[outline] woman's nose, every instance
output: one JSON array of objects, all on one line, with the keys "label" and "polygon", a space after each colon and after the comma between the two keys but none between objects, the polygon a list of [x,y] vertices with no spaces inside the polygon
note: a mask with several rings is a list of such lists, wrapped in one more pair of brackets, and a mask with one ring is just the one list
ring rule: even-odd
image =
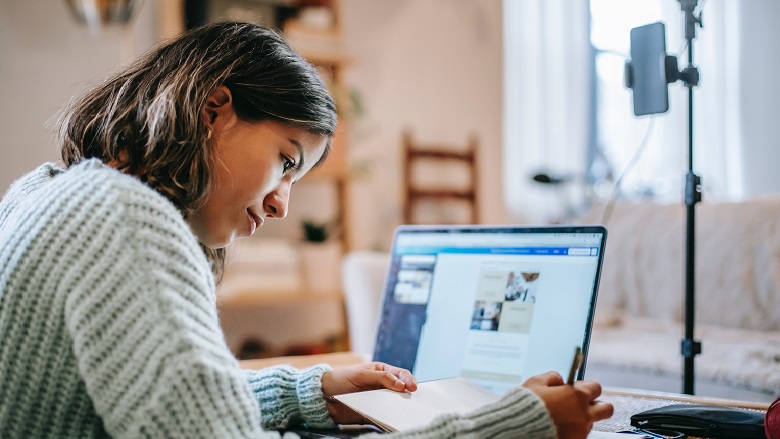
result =
[{"label": "woman's nose", "polygon": [[289,185],[283,185],[281,188],[270,193],[265,197],[264,204],[264,211],[266,212],[266,216],[271,218],[282,219],[286,217],[288,211],[289,197]]}]

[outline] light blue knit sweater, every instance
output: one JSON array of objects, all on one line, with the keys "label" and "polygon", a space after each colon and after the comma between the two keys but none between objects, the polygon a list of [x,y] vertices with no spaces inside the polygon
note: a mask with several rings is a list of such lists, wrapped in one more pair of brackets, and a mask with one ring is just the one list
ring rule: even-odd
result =
[{"label": "light blue knit sweater", "polygon": [[[279,437],[271,430],[302,423],[317,427],[332,427],[321,389],[321,376],[330,369],[325,364],[301,371],[285,365],[257,371],[242,371],[226,346],[217,318],[214,283],[209,265],[188,225],[170,202],[138,180],[110,168],[95,160],[88,160],[65,171],[47,163],[13,184],[0,203],[0,438],[61,437],[201,437],[220,438]],[[554,437],[554,428],[542,402],[528,390],[517,389],[498,402],[466,416],[444,416],[427,428],[390,436],[425,438],[452,437]]]}]

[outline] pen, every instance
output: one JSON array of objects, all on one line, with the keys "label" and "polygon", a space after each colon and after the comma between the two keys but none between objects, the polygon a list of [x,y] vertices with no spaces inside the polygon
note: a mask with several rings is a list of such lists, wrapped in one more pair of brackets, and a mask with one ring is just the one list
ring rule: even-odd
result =
[{"label": "pen", "polygon": [[573,385],[575,380],[575,376],[577,371],[580,367],[582,363],[583,359],[583,355],[579,346],[575,348],[575,352],[569,372],[567,382],[565,382],[569,385]]}]

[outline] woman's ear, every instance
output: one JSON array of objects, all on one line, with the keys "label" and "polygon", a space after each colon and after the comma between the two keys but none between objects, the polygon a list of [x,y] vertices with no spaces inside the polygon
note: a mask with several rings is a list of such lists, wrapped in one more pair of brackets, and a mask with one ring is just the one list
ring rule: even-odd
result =
[{"label": "woman's ear", "polygon": [[203,110],[203,116],[205,125],[211,129],[212,129],[218,118],[227,118],[228,115],[233,112],[232,103],[232,95],[229,89],[224,86],[217,86],[210,94],[207,99],[206,104]]}]

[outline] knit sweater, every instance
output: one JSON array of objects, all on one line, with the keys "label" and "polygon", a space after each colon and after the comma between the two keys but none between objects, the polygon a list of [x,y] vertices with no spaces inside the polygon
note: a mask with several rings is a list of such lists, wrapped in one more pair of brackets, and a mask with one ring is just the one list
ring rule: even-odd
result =
[{"label": "knit sweater", "polygon": [[[137,179],[108,167],[96,160],[87,160],[66,170],[47,163],[13,184],[0,203],[0,438],[56,437],[178,437],[243,438],[280,437],[275,430],[302,423],[314,427],[333,427],[321,388],[321,378],[330,368],[325,364],[302,370],[283,365],[257,371],[242,370],[228,349],[218,322],[214,281],[210,267],[192,231],[172,203]],[[445,416],[417,431],[395,433],[394,437],[436,438],[443,437],[555,437],[554,428],[541,400],[526,389],[516,389],[497,402],[465,416]]]}]

